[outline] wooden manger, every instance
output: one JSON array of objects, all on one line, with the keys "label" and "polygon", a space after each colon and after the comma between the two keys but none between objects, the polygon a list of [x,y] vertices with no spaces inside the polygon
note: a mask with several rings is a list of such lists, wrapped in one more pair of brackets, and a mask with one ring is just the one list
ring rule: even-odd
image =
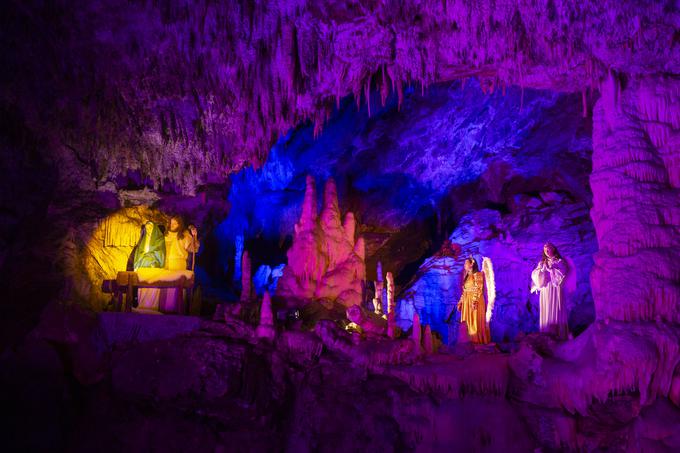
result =
[{"label": "wooden manger", "polygon": [[[184,294],[178,307],[177,311],[172,312],[184,315],[189,313],[189,306],[191,299],[189,295],[193,288],[194,284],[194,274],[190,271],[190,277],[185,274],[180,275],[175,279],[171,281],[163,281],[147,282],[141,281],[137,272],[131,271],[119,271],[115,280],[105,280],[102,284],[102,291],[113,295],[112,297],[115,311],[122,311],[124,302],[125,312],[131,312],[135,291],[137,288],[155,288],[159,289],[168,288],[175,288],[181,291],[186,289],[188,294]],[[165,306],[166,299],[161,297],[159,303],[159,311],[162,313],[168,313]]]}]

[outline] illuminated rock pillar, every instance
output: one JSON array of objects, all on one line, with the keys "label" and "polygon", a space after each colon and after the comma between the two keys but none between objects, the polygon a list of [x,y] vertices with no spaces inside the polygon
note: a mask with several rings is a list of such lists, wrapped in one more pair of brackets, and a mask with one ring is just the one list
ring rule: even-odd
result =
[{"label": "illuminated rock pillar", "polygon": [[273,340],[276,334],[274,324],[274,320],[271,302],[270,292],[266,291],[264,293],[260,310],[260,319],[259,324],[256,329],[256,335],[260,338],[266,338],[270,340]]}]

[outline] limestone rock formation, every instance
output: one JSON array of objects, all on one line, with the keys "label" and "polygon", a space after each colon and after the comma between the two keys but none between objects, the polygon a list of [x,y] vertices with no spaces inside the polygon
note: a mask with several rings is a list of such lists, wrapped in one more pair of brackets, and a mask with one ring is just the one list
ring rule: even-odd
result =
[{"label": "limestone rock formation", "polygon": [[631,78],[624,89],[620,77],[612,73],[602,89],[602,97],[594,108],[593,153],[593,171],[591,177],[594,201],[591,213],[599,245],[590,279],[598,317],[630,321],[658,319],[676,323],[680,321],[680,84],[677,80],[661,77]]},{"label": "limestone rock formation", "polygon": [[384,310],[383,303],[383,294],[384,284],[382,272],[382,266],[381,262],[378,262],[376,268],[377,268],[376,272],[377,276],[375,283],[374,281],[375,289],[374,296],[372,301],[374,308],[374,312],[377,314],[382,314]]},{"label": "limestone rock formation", "polygon": [[399,329],[396,322],[396,312],[394,311],[387,315],[387,336],[392,339],[396,338],[399,333]]},{"label": "limestone rock formation", "polygon": [[373,312],[371,312],[358,305],[354,305],[349,307],[346,312],[348,320],[358,325],[362,331],[372,334],[383,335],[386,333],[387,323],[384,318]]},{"label": "limestone rock formation", "polygon": [[434,342],[430,325],[426,325],[423,336],[423,347],[426,354],[434,354],[435,350]]},{"label": "limestone rock formation", "polygon": [[422,329],[419,316],[416,311],[413,316],[412,325],[412,329],[411,340],[414,345],[414,350],[417,355],[423,352],[422,345]]},{"label": "limestone rock formation", "polygon": [[338,302],[347,307],[360,304],[362,300],[363,282],[365,278],[364,243],[362,238],[355,239],[355,219],[351,213],[347,213],[342,224],[335,183],[332,179],[326,181],[322,213],[317,217],[315,184],[312,177],[308,177],[304,201],[299,222],[295,225],[295,234],[292,245],[288,253],[288,262],[278,283],[277,296],[306,300],[325,299]]},{"label": "limestone rock formation", "polygon": [[240,301],[245,302],[249,301],[252,297],[252,289],[253,285],[251,277],[252,267],[250,257],[248,251],[244,251],[242,255],[241,268],[242,273],[241,276],[241,290]]},{"label": "limestone rock formation", "polygon": [[276,334],[274,323],[274,317],[273,315],[271,297],[269,292],[265,292],[261,304],[259,322],[255,332],[258,337],[273,340]]},{"label": "limestone rock formation", "polygon": [[[74,279],[76,291],[81,298],[87,301],[94,307],[101,310],[106,307],[111,298],[111,294],[104,294],[101,288],[102,282],[107,279],[115,279],[118,271],[126,271],[131,254],[141,235],[141,229],[144,223],[149,220],[162,224],[167,223],[167,218],[165,214],[156,209],[152,209],[146,206],[127,207],[112,213],[93,226],[94,231],[88,241],[83,245],[78,247],[76,236],[78,231],[73,230],[72,244],[76,249],[77,254],[69,261],[71,277]],[[82,224],[80,228],[86,227]]]},{"label": "limestone rock formation", "polygon": [[[552,241],[572,265],[571,276],[566,284],[571,329],[582,330],[594,319],[593,297],[590,291],[590,271],[595,244],[593,225],[581,220],[589,214],[586,203],[572,201],[564,195],[546,193],[535,197],[524,195],[515,197],[512,211],[504,214],[494,210],[479,210],[463,217],[449,239],[461,248],[463,256],[474,255],[481,266],[482,255],[490,257],[495,267],[496,299],[491,327],[492,340],[498,342],[511,341],[519,334],[537,331],[538,297],[529,293],[530,273],[541,258],[543,243]],[[455,339],[453,323],[448,325],[443,322],[455,307],[460,297],[463,260],[445,254],[432,256],[424,262],[411,286],[404,291],[398,303],[398,323],[403,328],[408,328],[415,309],[421,314],[423,321],[441,334],[445,343],[453,343]]]},{"label": "limestone rock formation", "polygon": [[[102,186],[134,171],[150,178],[157,189],[169,184],[190,195],[203,183],[249,164],[260,165],[274,137],[308,118],[320,130],[339,98],[349,94],[375,111],[390,92],[404,98],[405,84],[415,83],[419,90],[437,82],[477,76],[488,93],[513,85],[576,92],[596,87],[609,68],[643,74],[660,68],[669,73],[680,73],[680,51],[676,46],[657,43],[673,43],[677,19],[671,3],[626,1],[587,1],[576,4],[563,1],[505,3],[485,0],[473,6],[463,3],[406,1],[400,8],[389,2],[361,4],[351,8],[333,1],[291,3],[281,0],[263,3],[200,2],[190,7],[181,2],[135,3],[112,9],[108,1],[89,2],[86,6],[63,6],[57,21],[37,1],[8,10],[14,24],[11,45],[6,45],[9,73],[18,74],[3,91],[10,100],[12,93],[36,93],[23,99],[20,106],[35,128],[53,137],[64,160],[89,176],[84,181]],[[43,122],[30,110],[60,113]],[[38,32],[47,33],[50,39],[34,41]],[[45,13],[54,21],[35,21]],[[90,46],[83,46],[83,36],[91,37]],[[42,93],[51,93],[48,103]]]},{"label": "limestone rock formation", "polygon": [[386,276],[387,288],[387,308],[386,312],[389,314],[395,311],[396,307],[395,298],[395,289],[394,278],[391,272],[387,272]]}]

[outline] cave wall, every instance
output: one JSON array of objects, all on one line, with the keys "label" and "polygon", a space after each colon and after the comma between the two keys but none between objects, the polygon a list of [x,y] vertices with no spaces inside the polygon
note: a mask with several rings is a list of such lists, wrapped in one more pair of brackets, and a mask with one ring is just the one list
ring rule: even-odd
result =
[{"label": "cave wall", "polygon": [[680,110],[680,84],[675,77],[627,77],[611,74],[594,109],[593,146],[593,170],[591,178],[594,200],[591,216],[596,229],[599,246],[591,278],[598,319],[610,318],[628,321],[649,320],[661,320],[677,323],[680,319]]}]

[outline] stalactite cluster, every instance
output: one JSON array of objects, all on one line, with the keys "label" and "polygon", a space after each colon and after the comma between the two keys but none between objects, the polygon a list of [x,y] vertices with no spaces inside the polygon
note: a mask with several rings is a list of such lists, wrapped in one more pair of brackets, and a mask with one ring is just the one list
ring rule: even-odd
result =
[{"label": "stalactite cluster", "polygon": [[[6,57],[19,75],[2,92],[2,102],[41,112],[28,118],[33,127],[42,135],[98,187],[119,183],[131,171],[138,171],[155,188],[191,194],[199,186],[247,165],[260,166],[275,138],[300,122],[313,121],[318,133],[341,97],[352,94],[358,104],[376,108],[392,92],[402,99],[405,85],[425,90],[432,83],[477,76],[486,93],[512,85],[583,93],[586,103],[610,70],[643,75],[661,68],[670,72],[680,70],[680,47],[674,44],[678,13],[659,4],[642,6],[636,1],[604,2],[521,1],[516,3],[449,1],[402,2],[390,1],[353,2],[285,0],[228,2],[196,1],[135,1],[100,0],[81,4],[66,0],[47,5],[30,3],[9,11],[8,18],[18,36]],[[38,39],[27,40],[39,29]]]}]

